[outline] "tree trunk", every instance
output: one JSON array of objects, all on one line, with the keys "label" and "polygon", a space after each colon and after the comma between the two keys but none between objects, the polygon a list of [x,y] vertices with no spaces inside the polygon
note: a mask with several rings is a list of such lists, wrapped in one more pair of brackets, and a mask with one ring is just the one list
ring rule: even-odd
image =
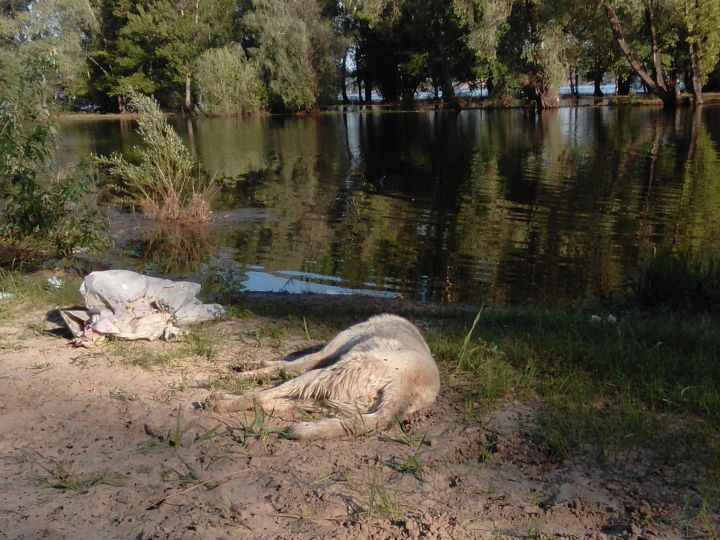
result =
[{"label": "tree trunk", "polygon": [[127,112],[126,103],[126,96],[122,95],[118,95],[117,97],[118,103],[118,113],[123,114]]},{"label": "tree trunk", "polygon": [[626,96],[630,94],[630,91],[632,83],[632,77],[623,78],[619,77],[617,81],[618,95],[622,96]]},{"label": "tree trunk", "polygon": [[358,92],[358,102],[362,103],[363,99],[362,94],[362,62],[361,55],[359,47],[355,47],[355,53],[356,75],[356,80]]},{"label": "tree trunk", "polygon": [[401,92],[401,100],[404,107],[412,107],[414,104],[414,89],[408,87],[404,87]]},{"label": "tree trunk", "polygon": [[366,76],[365,81],[365,102],[370,103],[372,102],[372,83],[369,78],[369,77]]},{"label": "tree trunk", "polygon": [[191,91],[192,75],[191,73],[187,73],[185,81],[184,106],[184,110],[187,112],[191,112],[192,104],[191,98],[192,96]]},{"label": "tree trunk", "polygon": [[654,80],[659,87],[666,91],[668,89],[666,85],[665,76],[661,61],[659,48],[657,38],[657,28],[651,2],[647,0],[645,2],[645,14],[646,22],[651,38],[650,42],[652,58],[652,71],[654,76]]},{"label": "tree trunk", "polygon": [[602,78],[597,78],[597,77],[593,80],[594,86],[594,90],[593,95],[596,97],[602,97],[604,94],[602,90],[601,83],[602,85]]},{"label": "tree trunk", "polygon": [[576,88],[575,86],[573,72],[572,67],[571,69],[570,67],[569,72],[570,92],[572,96],[576,96]]},{"label": "tree trunk", "polygon": [[341,82],[340,80],[342,99],[343,103],[346,104],[350,102],[349,98],[347,94],[346,84],[347,72],[347,52],[346,50],[342,60],[341,71]]},{"label": "tree trunk", "polygon": [[649,91],[656,96],[661,99],[665,108],[675,108],[679,102],[676,83],[666,79],[660,62],[654,17],[650,4],[646,4],[646,18],[650,28],[652,42],[651,46],[653,53],[653,70],[655,77],[646,71],[635,57],[623,35],[619,20],[614,10],[605,0],[601,0],[607,16],[614,39],[635,72]]},{"label": "tree trunk", "polygon": [[575,93],[576,97],[579,97],[579,76],[577,66],[575,69],[574,67],[575,81]]},{"label": "tree trunk", "polygon": [[560,104],[560,98],[558,94],[552,93],[544,92],[539,94],[539,104],[542,109],[547,109],[558,108]]},{"label": "tree trunk", "polygon": [[538,79],[533,84],[526,87],[525,92],[530,99],[534,101],[538,110],[558,108],[560,104],[560,97],[557,92],[549,91],[543,80]]},{"label": "tree trunk", "polygon": [[701,105],[704,102],[702,88],[702,65],[701,60],[699,57],[696,45],[691,41],[689,44],[689,53],[692,69],[692,85],[695,104]]},{"label": "tree trunk", "polygon": [[458,102],[456,97],[452,79],[446,64],[444,62],[442,72],[442,85],[443,101],[446,108],[458,108]]}]

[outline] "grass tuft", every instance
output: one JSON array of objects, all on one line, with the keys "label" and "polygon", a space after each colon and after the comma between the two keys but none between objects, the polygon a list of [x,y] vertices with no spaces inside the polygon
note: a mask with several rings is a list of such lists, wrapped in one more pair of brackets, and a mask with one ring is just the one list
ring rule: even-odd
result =
[{"label": "grass tuft", "polygon": [[386,482],[379,478],[378,474],[374,474],[370,482],[370,490],[367,508],[367,515],[370,517],[380,517],[394,521],[400,519],[402,515],[400,504],[395,499],[388,489]]}]

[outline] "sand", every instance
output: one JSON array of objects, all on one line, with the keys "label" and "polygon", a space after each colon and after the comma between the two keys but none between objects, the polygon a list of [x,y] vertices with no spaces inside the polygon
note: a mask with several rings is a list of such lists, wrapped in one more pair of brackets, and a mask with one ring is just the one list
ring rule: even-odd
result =
[{"label": "sand", "polygon": [[[288,419],[209,413],[196,405],[209,395],[205,383],[237,366],[273,358],[322,342],[295,330],[268,337],[260,331],[270,321],[255,316],[221,321],[206,328],[221,354],[211,361],[192,356],[184,343],[110,344],[91,350],[73,348],[54,318],[37,311],[0,326],[0,538],[136,538],[293,538],[376,538],[704,538],[699,496],[668,467],[656,466],[641,453],[600,465],[591,453],[553,464],[533,442],[537,404],[507,401],[479,420],[466,415],[464,401],[444,390],[436,406],[380,433],[349,440],[313,442],[287,441],[276,434]],[[128,365],[127,358],[159,354],[173,359],[168,365],[151,369]],[[706,517],[717,526],[717,515]]]}]

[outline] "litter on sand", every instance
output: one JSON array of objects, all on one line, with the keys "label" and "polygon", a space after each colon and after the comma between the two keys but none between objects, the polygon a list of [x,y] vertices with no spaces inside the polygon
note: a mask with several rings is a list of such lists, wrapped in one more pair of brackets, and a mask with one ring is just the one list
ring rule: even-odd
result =
[{"label": "litter on sand", "polygon": [[71,309],[61,310],[61,316],[74,337],[74,344],[82,346],[91,347],[108,336],[131,340],[144,339],[172,339],[180,334],[179,326],[211,320],[226,314],[224,307],[218,304],[204,304],[196,297],[202,287],[194,282],[175,281],[147,276],[125,270],[94,271],[86,277],[79,290],[84,299],[86,309]]}]

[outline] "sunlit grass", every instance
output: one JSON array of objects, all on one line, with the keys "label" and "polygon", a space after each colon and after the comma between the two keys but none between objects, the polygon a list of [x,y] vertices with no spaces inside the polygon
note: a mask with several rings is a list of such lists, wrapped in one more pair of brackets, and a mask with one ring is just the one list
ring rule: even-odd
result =
[{"label": "sunlit grass", "polygon": [[685,464],[702,483],[709,497],[720,493],[710,487],[720,483],[720,440],[716,432],[720,421],[720,332],[715,321],[710,318],[633,312],[617,316],[617,320],[569,311],[534,309],[484,310],[476,322],[467,317],[464,321],[435,320],[428,341],[441,367],[445,391],[464,400],[469,422],[484,417],[506,399],[537,403],[539,410],[534,431],[535,441],[551,461],[564,459],[580,452],[590,452],[599,462],[619,464],[643,452],[650,452],[664,463]]},{"label": "sunlit grass", "polygon": [[82,304],[82,298],[79,293],[80,278],[59,275],[61,283],[60,287],[54,287],[48,284],[47,278],[40,275],[32,275],[0,269],[0,320],[7,319],[28,308],[49,310],[59,307],[67,307]]}]

